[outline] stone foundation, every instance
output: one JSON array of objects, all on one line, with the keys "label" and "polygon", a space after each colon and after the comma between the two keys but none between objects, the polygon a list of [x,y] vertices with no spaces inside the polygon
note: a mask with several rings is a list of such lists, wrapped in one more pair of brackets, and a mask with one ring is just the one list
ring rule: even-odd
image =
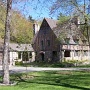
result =
[{"label": "stone foundation", "polygon": [[[60,52],[50,51],[41,51],[43,52],[36,53],[36,61],[39,62],[56,62],[60,60],[60,54],[59,56]],[[54,54],[55,54],[55,55],[54,56]]]}]

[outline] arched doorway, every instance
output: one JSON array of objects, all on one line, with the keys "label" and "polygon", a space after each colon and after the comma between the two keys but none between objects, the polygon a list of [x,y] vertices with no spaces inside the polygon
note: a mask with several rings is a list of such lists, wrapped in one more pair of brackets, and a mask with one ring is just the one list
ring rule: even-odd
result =
[{"label": "arched doorway", "polygon": [[39,54],[41,55],[41,60],[44,61],[44,53]]}]

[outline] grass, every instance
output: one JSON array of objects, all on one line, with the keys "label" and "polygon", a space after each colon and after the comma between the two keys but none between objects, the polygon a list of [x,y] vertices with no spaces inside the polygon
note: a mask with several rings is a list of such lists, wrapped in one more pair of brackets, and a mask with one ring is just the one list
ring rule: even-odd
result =
[{"label": "grass", "polygon": [[90,64],[86,65],[82,65],[76,67],[83,68],[90,68]]},{"label": "grass", "polygon": [[11,81],[16,81],[17,83],[17,85],[13,86],[0,86],[0,90],[90,90],[90,71],[45,71],[41,72],[32,72],[25,74],[14,74],[10,76]]},{"label": "grass", "polygon": [[34,62],[28,63],[16,62],[16,64],[14,65],[19,66],[24,66],[31,67],[29,66],[40,67],[64,67],[68,64],[66,63],[54,63],[42,62]]},{"label": "grass", "polygon": [[86,68],[90,68],[90,64],[85,65],[81,65],[77,66],[79,65],[76,66],[72,63],[65,62],[59,63],[61,62],[56,63],[52,63],[44,62],[36,62],[26,63],[18,62],[17,61],[16,66],[23,66],[27,67],[25,66],[30,67],[30,66],[39,67],[59,67],[57,68],[62,67],[62,68],[65,67],[73,67]]}]

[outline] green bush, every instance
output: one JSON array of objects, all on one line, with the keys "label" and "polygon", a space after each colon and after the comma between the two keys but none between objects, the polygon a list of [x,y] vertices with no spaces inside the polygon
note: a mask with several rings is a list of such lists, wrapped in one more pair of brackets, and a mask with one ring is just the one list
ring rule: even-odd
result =
[{"label": "green bush", "polygon": [[15,61],[15,65],[18,65],[22,66],[23,64],[23,62],[21,61]]}]

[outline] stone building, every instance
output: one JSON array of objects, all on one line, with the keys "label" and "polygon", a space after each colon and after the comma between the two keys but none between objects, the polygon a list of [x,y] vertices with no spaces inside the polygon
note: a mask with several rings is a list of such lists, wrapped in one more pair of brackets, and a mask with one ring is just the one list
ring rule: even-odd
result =
[{"label": "stone building", "polygon": [[[22,61],[24,63],[29,63],[35,61],[35,54],[31,44],[20,44],[10,43],[9,46],[9,65],[15,65],[15,61],[21,62],[19,61]],[[2,65],[3,55],[3,44],[4,43],[0,44],[0,65]]]},{"label": "stone building", "polygon": [[9,48],[10,58],[10,65],[15,65],[15,61],[19,61],[18,62],[22,61],[24,63],[28,63],[36,61],[35,60],[35,54],[31,44],[19,44],[11,43],[10,45],[9,43],[10,50]]},{"label": "stone building", "polygon": [[54,21],[53,23],[53,20],[49,19],[47,19],[45,18],[42,23],[40,29],[35,35],[33,41],[33,49],[35,50],[36,56],[36,60],[39,61],[51,61],[53,58],[53,62],[55,60],[57,60],[58,62],[60,49],[58,41],[56,40],[57,38],[55,34],[52,29],[55,27],[56,27],[56,22]]},{"label": "stone building", "polygon": [[[33,45],[33,48],[36,54],[36,61],[49,61],[47,62],[51,61],[54,62],[66,60],[83,60],[81,61],[86,60],[88,63],[90,58],[90,52],[89,54],[90,50],[89,45],[85,37],[81,32],[80,30],[80,26],[78,25],[78,21],[76,17],[71,19],[70,19],[63,23],[64,24],[59,24],[57,23],[58,21],[52,19],[44,18],[41,25],[39,30],[36,33],[34,37],[32,45]],[[34,29],[35,31],[35,28]]]}]

